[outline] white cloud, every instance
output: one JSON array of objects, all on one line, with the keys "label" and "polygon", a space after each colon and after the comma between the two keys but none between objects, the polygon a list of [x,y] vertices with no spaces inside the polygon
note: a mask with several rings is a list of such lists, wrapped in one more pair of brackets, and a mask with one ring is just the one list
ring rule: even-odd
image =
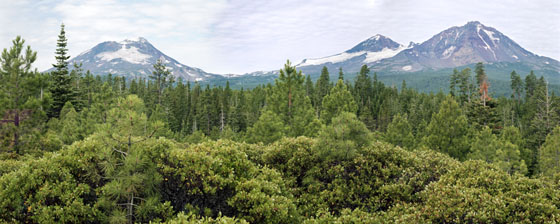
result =
[{"label": "white cloud", "polygon": [[298,1],[294,0],[255,1],[249,0],[183,0],[179,1],[165,0],[161,1],[151,0],[138,1],[120,0],[45,0],[41,1],[19,0],[0,0],[0,48],[10,47],[12,38],[21,34],[34,50],[38,51],[39,58],[36,64],[40,69],[47,69],[54,60],[54,50],[60,23],[66,23],[71,57],[75,56],[101,42],[109,40],[120,40],[142,36],[163,52],[185,64],[216,73],[241,73],[259,70],[275,70],[281,67],[287,58],[295,64],[305,58],[316,58],[336,54],[348,49],[363,40],[378,33],[389,37],[406,46],[408,41],[421,42],[449,27],[463,25],[468,21],[477,20],[502,32],[530,51],[542,55],[560,59],[560,1],[554,0],[519,1],[514,4],[508,1],[459,0],[456,1],[436,0],[405,1],[393,0],[357,0],[353,1],[321,0]]}]

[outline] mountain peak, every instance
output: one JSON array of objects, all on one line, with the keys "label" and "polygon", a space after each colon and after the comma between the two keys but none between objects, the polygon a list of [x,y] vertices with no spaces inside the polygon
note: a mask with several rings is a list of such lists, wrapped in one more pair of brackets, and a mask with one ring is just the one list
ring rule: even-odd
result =
[{"label": "mountain peak", "polygon": [[391,39],[380,34],[377,34],[361,42],[346,52],[347,53],[351,53],[363,51],[374,52],[378,52],[383,50],[384,49],[389,49],[393,50],[398,48],[402,46],[398,43],[392,40]]},{"label": "mountain peak", "polygon": [[122,44],[135,43],[149,43],[147,39],[143,37],[138,37],[136,38],[130,39],[126,39],[122,41],[118,42],[118,43]]},{"label": "mountain peak", "polygon": [[478,21],[469,21],[469,23],[468,21],[466,25],[484,25]]}]

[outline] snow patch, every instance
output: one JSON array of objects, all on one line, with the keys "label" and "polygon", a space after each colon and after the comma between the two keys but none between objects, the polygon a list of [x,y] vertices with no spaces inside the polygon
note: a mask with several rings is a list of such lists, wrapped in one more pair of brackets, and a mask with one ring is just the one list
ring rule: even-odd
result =
[{"label": "snow patch", "polygon": [[549,62],[547,61],[543,62],[546,64],[549,64]]},{"label": "snow patch", "polygon": [[482,41],[483,41],[486,46],[484,48],[492,52],[493,55],[496,60],[497,60],[496,54],[495,53],[491,48],[489,44],[484,40],[480,34],[480,30],[482,29],[483,31],[481,24],[477,24],[477,34]]},{"label": "snow patch", "polygon": [[407,66],[403,66],[402,69],[402,70],[406,71],[410,71],[412,68],[412,66],[410,65],[405,65]]},{"label": "snow patch", "polygon": [[384,48],[380,51],[376,52],[367,52],[366,59],[362,62],[366,63],[369,63],[381,60],[387,58],[393,57],[394,56],[403,50],[407,49],[407,48],[401,45],[400,47],[396,49]]},{"label": "snow patch", "polygon": [[319,65],[329,63],[333,63],[333,64],[346,61],[355,57],[365,55],[366,57],[363,62],[366,63],[371,63],[382,59],[389,58],[394,56],[403,50],[410,48],[411,47],[406,47],[402,45],[396,49],[384,48],[380,51],[375,52],[371,51],[362,51],[350,53],[346,52],[326,57],[315,59],[305,59],[295,67],[309,66],[312,65]]},{"label": "snow patch", "polygon": [[175,63],[175,64],[177,67],[182,68],[183,66],[181,64]]},{"label": "snow patch", "polygon": [[121,59],[128,62],[135,64],[149,64],[148,59],[152,57],[152,56],[145,54],[140,53],[136,47],[132,46],[126,49],[126,45],[123,45],[122,48],[116,51],[112,52],[104,52],[96,55],[96,57],[101,59],[102,60],[106,61],[110,61],[114,59]]},{"label": "snow patch", "polygon": [[204,79],[200,78],[196,78],[195,81],[202,81]]},{"label": "snow patch", "polygon": [[442,55],[444,58],[448,58],[453,53],[456,48],[455,46],[451,46],[445,50],[442,54]]},{"label": "snow patch", "polygon": [[329,63],[335,63],[342,62],[355,57],[363,55],[367,53],[366,51],[359,51],[361,52],[347,53],[346,52],[326,57],[315,59],[306,59],[296,66],[297,67],[315,65],[319,65]]},{"label": "snow patch", "polygon": [[501,40],[499,38],[495,37],[494,36],[494,32],[484,29],[482,29],[488,36],[493,42]]},{"label": "snow patch", "polygon": [[518,56],[514,55],[512,55],[512,58],[519,59]]}]

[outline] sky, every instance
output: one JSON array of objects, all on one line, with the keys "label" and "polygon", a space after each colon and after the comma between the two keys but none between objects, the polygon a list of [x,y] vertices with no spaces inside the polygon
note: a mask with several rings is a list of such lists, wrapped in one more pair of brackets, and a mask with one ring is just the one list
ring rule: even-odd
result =
[{"label": "sky", "polygon": [[41,71],[48,69],[55,62],[54,53],[61,22],[65,24],[68,41],[69,55],[75,56],[104,41],[118,41],[143,37],[164,53],[186,65],[203,69],[207,72],[222,74],[240,74],[257,71],[279,70],[288,59],[295,64],[306,58],[318,58],[340,53],[376,34],[382,34],[406,46],[410,41],[419,43],[452,26],[461,26],[470,21],[479,21],[485,25],[495,28],[531,52],[560,60],[560,0],[518,0],[514,1],[474,0],[305,0],[139,0],[0,0],[0,49],[12,47],[11,41],[20,34],[33,49],[38,52],[38,58],[34,65]]}]

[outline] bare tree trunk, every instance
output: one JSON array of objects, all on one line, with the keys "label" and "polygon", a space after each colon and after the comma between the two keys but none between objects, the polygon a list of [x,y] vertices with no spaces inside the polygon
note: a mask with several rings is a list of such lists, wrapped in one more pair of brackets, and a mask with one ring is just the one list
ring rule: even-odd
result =
[{"label": "bare tree trunk", "polygon": [[223,132],[225,124],[224,123],[224,115],[223,106],[221,109],[221,116],[220,114],[221,118],[220,117],[221,124],[220,131],[221,131]]}]

